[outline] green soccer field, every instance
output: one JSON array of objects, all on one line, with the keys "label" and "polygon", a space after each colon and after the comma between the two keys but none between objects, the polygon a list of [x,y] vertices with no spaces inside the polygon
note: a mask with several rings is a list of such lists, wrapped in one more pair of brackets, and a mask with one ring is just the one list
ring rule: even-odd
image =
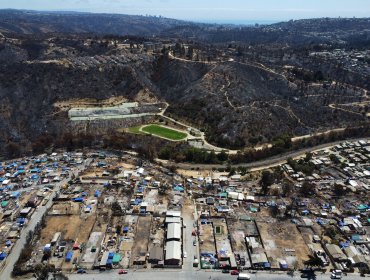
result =
[{"label": "green soccer field", "polygon": [[187,134],[168,128],[153,124],[151,125],[149,125],[142,128],[142,132],[143,131],[150,134],[176,141],[185,139],[187,136]]}]

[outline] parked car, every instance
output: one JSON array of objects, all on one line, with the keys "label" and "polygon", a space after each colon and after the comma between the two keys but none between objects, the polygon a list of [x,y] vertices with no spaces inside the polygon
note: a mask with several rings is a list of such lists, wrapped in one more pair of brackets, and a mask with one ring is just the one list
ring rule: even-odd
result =
[{"label": "parked car", "polygon": [[222,269],[222,273],[227,273],[228,275],[229,271],[228,269],[227,269]]},{"label": "parked car", "polygon": [[239,275],[239,271],[237,270],[231,270],[230,274],[233,275]]},{"label": "parked car", "polygon": [[83,274],[86,273],[86,270],[85,270],[81,268],[77,270],[78,275],[79,274]]},{"label": "parked car", "polygon": [[118,274],[127,274],[128,272],[128,271],[124,269],[120,269],[118,272]]}]

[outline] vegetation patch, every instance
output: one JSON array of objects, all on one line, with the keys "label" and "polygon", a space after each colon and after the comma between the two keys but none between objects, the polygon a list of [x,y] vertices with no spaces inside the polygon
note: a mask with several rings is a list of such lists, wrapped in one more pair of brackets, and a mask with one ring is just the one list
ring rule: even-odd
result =
[{"label": "vegetation patch", "polygon": [[151,125],[149,125],[142,128],[142,132],[143,131],[150,134],[176,141],[185,139],[187,136],[187,134],[182,132],[181,132],[168,128],[153,124]]}]

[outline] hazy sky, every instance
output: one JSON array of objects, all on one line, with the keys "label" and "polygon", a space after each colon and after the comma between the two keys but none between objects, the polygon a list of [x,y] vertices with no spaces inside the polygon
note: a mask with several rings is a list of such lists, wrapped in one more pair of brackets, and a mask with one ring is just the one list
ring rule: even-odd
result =
[{"label": "hazy sky", "polygon": [[370,17],[370,0],[144,0],[0,0],[0,8],[30,9],[37,10],[59,10],[115,13],[148,15],[160,15],[173,18],[191,20],[215,20],[222,21],[233,20],[237,21],[244,20],[283,20],[318,17]]}]

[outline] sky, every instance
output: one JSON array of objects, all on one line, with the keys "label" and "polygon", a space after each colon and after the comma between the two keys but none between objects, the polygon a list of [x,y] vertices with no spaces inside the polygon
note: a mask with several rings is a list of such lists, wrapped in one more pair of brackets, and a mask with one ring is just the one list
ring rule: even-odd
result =
[{"label": "sky", "polygon": [[186,20],[213,22],[252,22],[275,21],[306,18],[329,17],[370,17],[370,0],[142,0],[141,0],[0,0],[0,8],[28,9],[32,10],[53,11],[70,11],[104,13],[115,13],[141,15],[153,15]]}]

